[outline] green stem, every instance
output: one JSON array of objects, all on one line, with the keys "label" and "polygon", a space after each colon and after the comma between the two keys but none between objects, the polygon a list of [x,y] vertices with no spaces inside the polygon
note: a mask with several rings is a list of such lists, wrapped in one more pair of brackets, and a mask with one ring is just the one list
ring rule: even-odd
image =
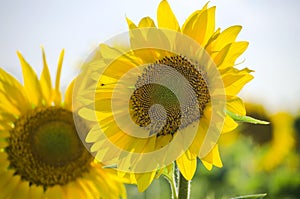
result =
[{"label": "green stem", "polygon": [[172,195],[172,199],[178,199],[177,194],[177,190],[175,184],[174,179],[169,178],[168,176],[164,176],[167,181],[169,182],[171,189]]},{"label": "green stem", "polygon": [[179,180],[178,195],[178,199],[189,199],[190,193],[190,181],[186,180],[182,174],[180,172]]}]

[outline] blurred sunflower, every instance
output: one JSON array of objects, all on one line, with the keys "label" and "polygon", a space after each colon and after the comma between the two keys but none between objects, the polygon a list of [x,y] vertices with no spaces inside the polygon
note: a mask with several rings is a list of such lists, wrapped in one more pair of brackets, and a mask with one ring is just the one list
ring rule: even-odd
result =
[{"label": "blurred sunflower", "polygon": [[251,103],[246,103],[245,105],[248,115],[265,121],[269,121],[271,123],[268,125],[257,125],[246,123],[241,124],[238,128],[237,131],[246,136],[251,137],[253,141],[261,146],[265,149],[262,155],[259,159],[258,164],[259,169],[268,170],[274,169],[281,164],[286,161],[287,157],[292,150],[295,146],[295,142],[294,121],[294,117],[290,113],[286,112],[279,112],[274,114],[270,114],[266,111],[262,105]]},{"label": "blurred sunflower", "polygon": [[296,140],[296,149],[297,153],[300,153],[300,118],[299,113],[298,115],[295,119],[294,122],[294,126],[293,124],[296,134],[295,136]]},{"label": "blurred sunflower", "polygon": [[275,168],[281,164],[285,162],[287,157],[294,148],[295,146],[295,140],[294,135],[293,122],[294,118],[293,117],[290,113],[284,112],[280,112],[270,116],[270,123],[272,123],[273,127],[272,133],[272,137],[265,155],[262,158],[259,163],[261,168],[267,170],[271,170]]},{"label": "blurred sunflower", "polygon": [[23,74],[24,82],[24,86],[19,83],[16,79],[2,69],[0,69],[0,168],[0,198],[103,198],[115,198],[126,197],[125,189],[123,185],[118,179],[113,170],[107,169],[103,169],[101,164],[97,163],[83,145],[77,134],[73,119],[72,108],[72,96],[74,81],[69,86],[65,94],[65,100],[62,101],[60,89],[60,77],[63,60],[64,51],[61,52],[57,69],[55,87],[53,88],[51,84],[51,79],[45,56],[43,49],[43,69],[40,80],[32,68],[25,60],[22,55],[18,52]]},{"label": "blurred sunflower", "polygon": [[[101,44],[87,64],[78,85],[82,88],[77,97],[84,106],[79,110],[79,115],[97,123],[87,136],[86,141],[94,143],[91,150],[97,152],[96,158],[108,164],[116,163],[118,168],[137,173],[133,177],[142,191],[146,188],[157,174],[157,169],[167,166],[172,162],[167,160],[175,160],[183,176],[188,180],[192,179],[195,173],[198,157],[207,169],[211,170],[213,166],[222,167],[217,141],[220,134],[231,131],[239,125],[233,119],[242,118],[246,114],[243,102],[237,95],[244,85],[254,78],[247,68],[241,70],[234,68],[236,60],[247,48],[248,42],[236,40],[242,26],[232,26],[223,31],[215,28],[215,7],[205,6],[191,14],[181,28],[167,1],[163,0],[158,7],[157,14],[158,28],[150,17],[142,18],[137,26],[128,18],[130,41],[130,48]],[[217,109],[214,103],[221,103]],[[92,95],[91,99],[83,98]]]}]

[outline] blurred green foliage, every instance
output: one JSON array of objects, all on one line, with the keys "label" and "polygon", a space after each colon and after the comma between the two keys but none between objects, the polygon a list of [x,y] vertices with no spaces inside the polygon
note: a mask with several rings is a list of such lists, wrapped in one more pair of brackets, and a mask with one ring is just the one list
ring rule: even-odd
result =
[{"label": "blurred green foliage", "polygon": [[[296,150],[291,152],[279,166],[269,171],[259,170],[256,165],[258,158],[268,150],[268,146],[263,146],[253,143],[252,139],[246,136],[240,136],[235,142],[228,146],[221,146],[220,151],[224,166],[223,168],[215,168],[211,171],[206,170],[199,160],[196,174],[191,183],[191,199],[226,199],[246,195],[262,193],[267,193],[266,199],[300,199],[300,174],[299,155]],[[128,199],[154,199],[159,198],[166,199],[171,198],[171,193],[168,182],[162,177],[160,179],[154,180],[151,186],[143,193],[139,193],[134,185],[127,185]],[[277,146],[281,148],[285,146]]]}]

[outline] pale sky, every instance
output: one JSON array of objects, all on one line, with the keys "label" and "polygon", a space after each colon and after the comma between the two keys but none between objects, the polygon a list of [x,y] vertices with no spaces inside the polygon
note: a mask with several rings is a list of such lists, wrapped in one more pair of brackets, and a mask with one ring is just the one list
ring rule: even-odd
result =
[{"label": "pale sky", "polygon": [[[21,68],[15,51],[20,50],[31,65],[40,73],[42,66],[42,60],[40,46],[44,46],[52,74],[55,74],[57,60],[61,49],[65,47],[65,58],[62,76],[62,86],[64,90],[68,83],[76,74],[80,65],[89,55],[98,44],[107,40],[113,36],[127,30],[126,16],[136,22],[144,16],[150,16],[156,20],[156,10],[160,0],[111,0],[107,1],[95,0],[68,0],[64,1],[58,0],[28,0],[24,1],[18,0],[0,1],[0,66],[21,80]],[[272,112],[287,110],[295,113],[300,112],[300,54],[299,50],[300,42],[300,0],[211,0],[209,5],[216,5],[216,26],[224,29],[229,26],[238,24],[244,26],[238,40],[245,40],[250,42],[249,48],[240,58],[245,61],[241,66],[250,68],[256,71],[254,75],[255,79],[244,88],[240,95],[245,101],[261,102]],[[168,0],[181,25],[191,12],[201,8],[208,1],[200,0]]]}]

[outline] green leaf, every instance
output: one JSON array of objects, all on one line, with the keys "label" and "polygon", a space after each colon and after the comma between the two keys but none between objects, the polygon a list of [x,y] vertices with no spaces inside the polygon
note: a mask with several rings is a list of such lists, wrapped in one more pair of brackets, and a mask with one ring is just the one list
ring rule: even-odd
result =
[{"label": "green leaf", "polygon": [[231,198],[232,199],[260,199],[264,198],[267,194],[265,193],[263,194],[255,194],[242,196]]},{"label": "green leaf", "polygon": [[241,116],[231,112],[227,110],[226,113],[233,119],[238,122],[244,122],[256,124],[269,124],[269,122],[256,119],[249,116]]},{"label": "green leaf", "polygon": [[101,167],[104,168],[109,168],[116,169],[117,167],[117,165],[115,164],[113,165],[105,165]]}]

